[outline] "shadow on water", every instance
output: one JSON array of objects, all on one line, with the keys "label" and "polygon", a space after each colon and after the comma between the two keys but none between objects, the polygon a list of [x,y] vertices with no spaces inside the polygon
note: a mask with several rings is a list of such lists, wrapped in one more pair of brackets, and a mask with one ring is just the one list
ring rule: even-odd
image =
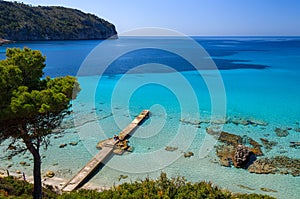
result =
[{"label": "shadow on water", "polygon": [[87,183],[95,176],[96,176],[107,163],[108,162],[109,162],[114,155],[112,152],[110,155],[105,158],[103,162],[102,162],[96,167],[94,171],[89,174],[86,179],[81,182],[76,189],[80,188]]}]

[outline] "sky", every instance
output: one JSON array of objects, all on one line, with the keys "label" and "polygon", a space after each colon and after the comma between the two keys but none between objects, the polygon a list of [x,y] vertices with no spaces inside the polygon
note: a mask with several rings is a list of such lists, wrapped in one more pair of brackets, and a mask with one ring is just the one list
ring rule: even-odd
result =
[{"label": "sky", "polygon": [[22,0],[18,2],[34,5],[56,5],[78,9],[98,16],[107,20],[115,25],[119,33],[125,32],[134,29],[146,27],[155,27],[171,29],[187,35],[198,36],[300,36],[300,0],[115,0],[111,1],[107,0]]}]

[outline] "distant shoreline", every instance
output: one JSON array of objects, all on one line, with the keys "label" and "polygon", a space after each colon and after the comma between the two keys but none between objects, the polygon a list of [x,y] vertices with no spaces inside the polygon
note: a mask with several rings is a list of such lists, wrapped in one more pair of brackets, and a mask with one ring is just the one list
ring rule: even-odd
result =
[{"label": "distant shoreline", "polygon": [[12,43],[13,41],[5,39],[0,38],[0,46],[4,44]]}]

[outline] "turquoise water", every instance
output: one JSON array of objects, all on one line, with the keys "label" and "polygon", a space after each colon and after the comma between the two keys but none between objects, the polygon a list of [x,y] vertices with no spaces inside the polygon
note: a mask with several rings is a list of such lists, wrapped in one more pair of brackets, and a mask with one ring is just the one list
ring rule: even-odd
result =
[{"label": "turquoise water", "polygon": [[[47,66],[44,75],[59,76],[69,74],[73,75],[80,74],[78,78],[82,89],[78,97],[73,103],[73,113],[63,125],[66,133],[64,137],[52,140],[50,148],[44,152],[43,171],[52,170],[60,177],[69,178],[79,170],[98,151],[95,147],[98,141],[111,137],[129,124],[136,115],[144,109],[150,109],[151,116],[134,134],[130,139],[130,143],[135,149],[133,153],[113,157],[90,181],[105,186],[121,183],[117,180],[121,174],[130,176],[121,182],[147,177],[157,177],[163,170],[171,176],[181,175],[192,181],[208,180],[222,187],[236,192],[265,193],[259,189],[263,187],[277,190],[277,193],[266,193],[279,198],[297,198],[300,191],[300,178],[289,175],[268,175],[250,174],[247,170],[221,167],[217,162],[213,151],[214,139],[207,135],[205,129],[210,124],[192,125],[198,121],[209,121],[222,116],[223,107],[227,118],[233,117],[250,118],[267,122],[267,127],[253,126],[237,126],[230,123],[224,125],[223,130],[236,134],[249,136],[259,142],[259,138],[265,138],[279,143],[270,151],[264,151],[265,156],[285,155],[291,157],[300,158],[299,149],[288,147],[291,141],[300,142],[300,134],[294,130],[300,123],[300,38],[285,37],[259,38],[210,38],[194,37],[195,41],[201,44],[214,59],[219,70],[208,70],[205,66],[199,73],[184,59],[176,54],[150,48],[137,50],[123,55],[109,65],[100,77],[99,73],[106,56],[88,57],[85,61],[90,67],[88,71],[83,70],[84,60],[91,50],[102,42],[96,41],[75,41],[16,43],[7,46],[26,46],[41,50],[47,57]],[[157,43],[161,46],[168,46],[172,44],[176,47],[190,50],[190,46],[180,42],[153,38],[122,38],[118,40],[107,41],[106,45],[120,49],[130,46],[148,45]],[[0,165],[4,168],[13,163],[11,170],[19,169],[30,174],[31,168],[23,167],[18,164],[24,157],[16,157],[11,161],[3,160]],[[277,137],[273,129],[277,127],[284,128],[291,127],[288,137]],[[78,141],[78,145],[59,148],[60,144]],[[192,151],[195,155],[190,158],[183,158],[183,152]],[[175,152],[164,151],[166,146],[179,147]],[[125,73],[144,64],[147,69]],[[0,50],[0,58],[4,58],[5,45]],[[217,83],[224,83],[225,95],[221,95],[223,90]],[[250,187],[255,190],[248,190],[238,185]],[[172,70],[167,69],[160,64],[168,65]],[[189,121],[191,123],[184,123],[179,120]],[[209,148],[203,148],[206,143]]]}]

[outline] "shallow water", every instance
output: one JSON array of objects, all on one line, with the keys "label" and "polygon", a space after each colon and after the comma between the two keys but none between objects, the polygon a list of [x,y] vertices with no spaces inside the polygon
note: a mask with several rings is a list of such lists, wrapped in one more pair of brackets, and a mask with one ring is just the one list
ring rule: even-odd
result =
[{"label": "shallow water", "polygon": [[[269,123],[264,127],[260,126],[225,124],[223,130],[240,135],[246,135],[260,142],[259,138],[265,138],[279,143],[269,151],[262,149],[266,156],[284,155],[300,159],[299,149],[288,147],[291,141],[300,141],[300,133],[294,130],[300,123],[300,94],[299,90],[300,80],[300,38],[195,38],[216,60],[217,65],[222,71],[206,70],[200,71],[190,70],[188,63],[172,54],[151,49],[132,52],[121,57],[112,64],[102,77],[91,73],[78,77],[82,90],[78,97],[73,103],[73,114],[66,121],[64,125],[66,133],[64,137],[51,140],[52,146],[44,153],[43,171],[52,170],[60,177],[70,178],[98,151],[95,146],[97,142],[120,132],[142,109],[150,109],[151,116],[134,134],[130,139],[130,143],[135,149],[133,153],[120,156],[113,156],[110,160],[90,181],[95,183],[108,186],[149,176],[156,177],[161,171],[165,171],[171,176],[181,175],[192,181],[209,180],[222,187],[236,192],[263,193],[272,195],[279,198],[297,198],[300,191],[300,178],[289,175],[266,175],[250,174],[247,170],[221,167],[217,162],[213,148],[215,140],[206,134],[205,128],[210,124],[192,125],[198,121],[208,121],[222,116],[224,108],[227,119],[234,117],[255,119]],[[41,50],[47,57],[47,67],[44,75],[59,76],[68,74],[75,75],[86,55],[101,42],[95,41],[14,43],[7,46],[27,46]],[[123,38],[113,41],[109,41],[111,46],[124,46],[155,42],[163,43],[162,40],[139,38]],[[160,71],[161,66],[152,63],[150,71],[124,74],[127,71],[141,64],[148,64],[154,62],[171,66],[176,72]],[[24,157],[16,157],[11,161],[3,160],[0,164],[3,169],[12,163],[11,171],[18,169],[30,173],[31,167],[23,167],[18,164]],[[286,128],[290,126],[289,135],[285,137],[277,137],[274,131],[275,127]],[[59,148],[59,144],[77,141],[78,145],[74,146],[68,145],[64,148]],[[166,146],[179,147],[175,152],[164,151]],[[187,158],[182,157],[185,151],[192,151],[194,156]],[[260,190],[263,186],[277,191],[268,193]],[[218,86],[219,81],[223,82],[226,96],[221,95],[223,89]],[[119,182],[118,178],[121,174],[130,176]],[[1,46],[0,53],[5,51],[5,46]],[[254,190],[249,190],[241,186],[250,187]],[[98,57],[96,62],[106,58]],[[190,123],[179,122],[181,119]],[[206,143],[209,148],[203,148]],[[0,58],[5,56],[1,53]]]}]

